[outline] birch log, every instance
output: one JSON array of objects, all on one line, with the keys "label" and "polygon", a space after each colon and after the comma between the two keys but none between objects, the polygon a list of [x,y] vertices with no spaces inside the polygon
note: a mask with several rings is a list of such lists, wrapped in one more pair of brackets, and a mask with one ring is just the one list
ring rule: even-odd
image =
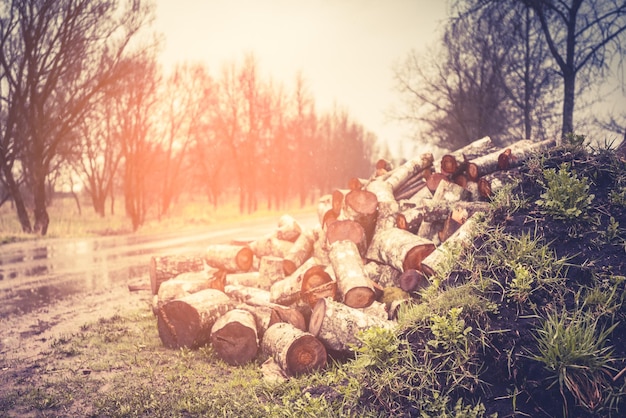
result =
[{"label": "birch log", "polygon": [[216,320],[211,330],[210,340],[214,351],[218,357],[228,364],[236,366],[242,365],[248,363],[256,356],[259,346],[257,329],[254,316],[248,311],[241,309],[232,309]]},{"label": "birch log", "polygon": [[308,230],[304,230],[300,234],[290,249],[285,255],[283,261],[283,270],[285,275],[290,275],[308,259],[312,255],[313,251],[314,239],[312,231]]},{"label": "birch log", "polygon": [[242,246],[226,244],[213,244],[208,246],[205,252],[205,258],[208,265],[220,269],[232,272],[246,272],[252,267],[254,255],[251,249],[247,246]]},{"label": "birch log", "polygon": [[361,224],[353,220],[346,219],[336,221],[327,227],[325,236],[329,246],[338,241],[349,240],[355,244],[359,252],[359,254],[364,255],[367,249],[368,241],[365,230]]},{"label": "birch log", "polygon": [[327,353],[325,347],[319,340],[309,333],[298,329],[287,323],[278,323],[271,326],[265,333],[261,344],[262,350],[267,356],[272,357],[285,373],[290,376],[296,376],[322,369],[326,366],[327,360]]},{"label": "birch log", "polygon": [[424,170],[432,165],[434,161],[433,155],[430,153],[425,153],[418,157],[410,160],[406,162],[392,171],[390,176],[387,177],[385,181],[389,184],[394,192],[398,190],[403,185],[412,177],[416,176]]},{"label": "birch log", "polygon": [[331,276],[327,270],[327,266],[321,265],[315,265],[307,270],[303,275],[301,290],[301,297],[312,309],[320,298],[329,297],[335,300],[337,293],[337,283]]},{"label": "birch log", "polygon": [[175,300],[170,301],[159,308],[157,325],[160,339],[167,348],[180,348],[185,347],[194,349],[209,343],[211,329],[218,318],[235,307],[236,303],[229,298],[225,293],[214,289],[206,289]]},{"label": "birch log", "polygon": [[355,244],[351,241],[347,240],[333,242],[330,247],[330,261],[336,276],[338,290],[343,303],[354,308],[361,308],[366,307],[372,304],[376,297],[376,291],[372,282],[365,271],[363,261]]},{"label": "birch log", "polygon": [[415,269],[419,270],[421,266],[421,261],[435,249],[435,245],[429,240],[423,238],[404,230],[397,228],[389,228],[377,232],[368,250],[366,259],[390,265],[398,270],[403,271],[410,269]]},{"label": "birch log", "polygon": [[299,223],[292,216],[288,215],[283,215],[279,218],[276,233],[276,237],[281,240],[286,240],[294,243],[301,233],[302,229]]},{"label": "birch log", "polygon": [[378,316],[370,315],[359,309],[354,308],[328,298],[319,300],[313,310],[309,326],[309,332],[323,342],[328,349],[340,352],[345,352],[352,351],[354,347],[358,347],[362,344],[358,338],[358,333],[373,327],[379,327],[389,329],[394,328],[394,323]]},{"label": "birch log", "polygon": [[150,261],[149,272],[150,277],[152,294],[154,295],[158,294],[160,285],[165,281],[185,272],[194,272],[203,270],[205,265],[202,257],[198,256],[176,255],[178,256],[171,256],[151,257]]},{"label": "birch log", "polygon": [[167,302],[184,297],[202,290],[209,289],[214,289],[224,291],[225,281],[225,275],[223,271],[216,270],[213,272],[206,271],[194,272],[189,272],[180,274],[174,278],[162,283],[159,289],[156,308],[157,310]]}]

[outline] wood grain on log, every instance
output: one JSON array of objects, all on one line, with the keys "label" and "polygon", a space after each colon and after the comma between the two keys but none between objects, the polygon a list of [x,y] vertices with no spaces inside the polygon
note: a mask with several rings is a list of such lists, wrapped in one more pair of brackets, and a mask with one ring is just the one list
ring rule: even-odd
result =
[{"label": "wood grain on log", "polygon": [[430,284],[429,281],[422,272],[414,269],[410,269],[403,272],[400,276],[398,280],[399,287],[406,292],[415,292],[427,287]]},{"label": "wood grain on log", "polygon": [[261,344],[263,352],[274,359],[285,373],[290,376],[296,376],[322,369],[326,366],[327,360],[327,353],[325,347],[319,340],[309,333],[298,329],[290,324],[284,323],[278,323],[273,325],[266,331]]},{"label": "wood grain on log", "polygon": [[306,270],[317,264],[317,260],[313,258],[310,258],[299,267],[290,275],[272,285],[270,289],[270,301],[281,305],[288,306],[299,301],[300,300],[300,296],[302,281],[302,276]]},{"label": "wood grain on log", "polygon": [[354,190],[345,195],[344,214],[345,218],[352,220],[358,223],[362,226],[369,241],[373,234],[377,217],[378,207],[378,200],[376,195],[370,191],[366,190]]},{"label": "wood grain on log", "polygon": [[367,248],[367,237],[363,226],[359,223],[353,220],[346,219],[344,220],[339,220],[329,225],[326,230],[326,238],[328,246],[329,246],[338,241],[349,240],[353,242],[357,247],[359,254],[364,255]]},{"label": "wood grain on log", "polygon": [[379,327],[389,329],[393,329],[394,323],[376,316],[370,315],[359,309],[354,308],[328,298],[319,300],[314,308],[309,325],[309,332],[321,340],[328,349],[339,352],[346,352],[351,351],[356,347],[362,346],[358,336],[359,332],[366,330],[372,327]]},{"label": "wood grain on log", "polygon": [[329,253],[331,264],[336,276],[338,290],[343,303],[354,308],[361,308],[366,307],[372,304],[376,297],[376,293],[372,282],[367,275],[364,269],[363,261],[356,246],[352,241],[346,240],[331,243]]},{"label": "wood grain on log", "polygon": [[158,294],[160,285],[165,281],[185,272],[194,272],[203,270],[205,266],[203,258],[199,256],[175,255],[177,256],[167,256],[151,257],[150,261],[149,270],[152,294],[154,295]]},{"label": "wood grain on log", "polygon": [[248,311],[241,309],[232,309],[216,320],[211,330],[210,340],[214,351],[218,357],[228,364],[236,366],[242,365],[248,363],[256,356],[259,345],[257,329],[254,316]]},{"label": "wood grain on log", "polygon": [[235,307],[236,303],[229,298],[225,293],[214,289],[205,289],[182,298],[170,301],[159,308],[158,313],[158,328],[160,339],[166,347],[175,348],[197,348],[209,343],[211,328],[218,318]]},{"label": "wood grain on log", "polygon": [[232,272],[246,272],[252,267],[254,255],[250,247],[225,244],[213,244],[208,246],[205,252],[205,258],[208,265],[213,267]]},{"label": "wood grain on log", "polygon": [[391,265],[398,270],[403,271],[410,269],[420,269],[421,261],[435,249],[435,245],[430,241],[404,230],[397,228],[382,229],[376,233],[367,253],[366,258],[370,260]]},{"label": "wood grain on log", "polygon": [[328,297],[335,299],[337,295],[337,284],[336,282],[327,271],[327,266],[321,265],[315,265],[307,270],[304,274],[303,277],[301,289],[301,297],[303,301],[313,308],[317,302],[318,299]]}]

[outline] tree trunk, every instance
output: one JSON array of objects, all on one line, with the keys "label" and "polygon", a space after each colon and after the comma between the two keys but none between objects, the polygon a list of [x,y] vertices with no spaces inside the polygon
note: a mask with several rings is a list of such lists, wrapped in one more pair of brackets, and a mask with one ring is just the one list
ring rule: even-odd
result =
[{"label": "tree trunk", "polygon": [[328,298],[318,300],[313,310],[309,326],[309,332],[323,342],[328,349],[338,352],[347,352],[352,351],[354,347],[359,347],[361,343],[358,338],[359,332],[375,327],[390,329],[394,328],[394,323],[378,316],[369,315],[362,310],[351,307]]},{"label": "tree trunk", "polygon": [[192,256],[178,255],[176,256],[159,256],[151,257],[150,261],[149,270],[152,294],[157,294],[162,283],[182,273],[189,272],[196,272],[204,269],[204,260],[198,256]]},{"label": "tree trunk", "polygon": [[278,323],[271,326],[265,333],[261,344],[263,352],[274,359],[280,366],[285,373],[290,376],[296,376],[322,369],[326,366],[327,358],[326,350],[323,344],[311,334],[303,331],[287,323]]},{"label": "tree trunk", "polygon": [[252,266],[254,255],[251,249],[247,246],[223,244],[213,244],[208,246],[205,252],[205,256],[207,264],[213,267],[231,272],[247,272]]},{"label": "tree trunk", "polygon": [[257,329],[254,316],[248,311],[241,309],[232,309],[216,320],[211,330],[210,340],[214,351],[218,357],[228,364],[235,366],[243,365],[249,362],[256,356],[259,346]]},{"label": "tree trunk", "polygon": [[377,232],[367,252],[367,259],[381,263],[388,264],[401,271],[405,271],[409,269],[415,269],[420,270],[422,260],[431,253],[435,249],[435,245],[430,241],[406,231],[396,228],[390,228]]},{"label": "tree trunk", "polygon": [[10,168],[3,164],[3,168],[4,178],[15,206],[16,211],[23,233],[32,233],[32,228],[29,216],[21,192],[17,183],[16,183]]},{"label": "tree trunk", "polygon": [[236,304],[223,292],[213,289],[206,289],[169,302],[160,307],[158,311],[158,328],[160,339],[167,348],[180,348],[185,347],[194,349],[209,343],[211,330],[216,320],[230,310],[234,308]]},{"label": "tree trunk", "polygon": [[376,292],[374,288],[373,283],[365,271],[363,261],[355,244],[351,241],[347,240],[333,242],[330,247],[330,258],[331,264],[336,276],[337,284],[341,299],[346,305],[356,308],[363,308],[372,304],[376,297]]}]

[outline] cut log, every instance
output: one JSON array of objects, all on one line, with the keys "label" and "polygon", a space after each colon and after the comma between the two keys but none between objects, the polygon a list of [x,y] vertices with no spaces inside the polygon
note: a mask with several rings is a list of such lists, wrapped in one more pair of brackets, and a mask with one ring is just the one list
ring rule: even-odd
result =
[{"label": "cut log", "polygon": [[348,184],[348,189],[352,191],[353,190],[361,190],[367,182],[367,180],[361,179],[357,177],[353,177],[349,179]]},{"label": "cut log", "polygon": [[324,226],[324,219],[328,211],[332,209],[332,194],[327,194],[319,197],[317,208],[317,212],[318,218],[320,225]]},{"label": "cut log", "polygon": [[422,272],[414,269],[409,269],[401,274],[398,280],[399,287],[406,292],[415,292],[427,287],[430,283],[429,281]]},{"label": "cut log", "polygon": [[278,323],[273,325],[266,331],[262,341],[262,349],[265,354],[275,360],[286,374],[290,376],[296,376],[322,369],[326,366],[327,360],[327,353],[325,347],[319,340],[309,333],[298,329],[290,324],[284,323]]},{"label": "cut log", "polygon": [[310,258],[290,275],[272,285],[270,289],[270,301],[281,305],[288,306],[298,302],[300,299],[301,294],[302,276],[306,270],[317,264],[317,260],[313,258]]},{"label": "cut log", "polygon": [[425,169],[432,166],[434,159],[432,153],[426,153],[414,159],[412,159],[406,162],[392,171],[390,176],[385,180],[391,187],[393,192],[394,191],[398,190],[403,184],[407,182],[409,178],[413,177],[421,173]]},{"label": "cut log", "polygon": [[269,290],[271,284],[268,282],[262,282],[260,274],[258,271],[249,271],[251,272],[235,273],[230,273],[226,275],[226,285],[235,285],[248,287],[252,287],[260,289]]},{"label": "cut log", "polygon": [[448,178],[448,175],[441,173],[433,173],[426,181],[426,185],[430,192],[435,193],[441,181],[446,180],[447,182]]},{"label": "cut log", "polygon": [[415,269],[419,270],[421,266],[421,261],[435,249],[435,245],[430,241],[404,230],[397,228],[390,228],[377,232],[368,250],[366,258],[369,260],[390,265],[398,270],[403,271],[410,269]]},{"label": "cut log", "polygon": [[[378,204],[378,212],[374,234],[380,229],[384,229],[392,227],[395,225],[395,217],[399,209],[399,205],[395,198],[391,185],[384,181],[375,180],[366,187],[377,196]],[[372,238],[370,238],[369,243]]]},{"label": "cut log", "polygon": [[438,232],[443,228],[443,223],[446,221],[439,221],[431,222],[424,220],[421,224],[416,235],[422,238],[430,241],[436,246],[440,245],[440,241],[438,236]]},{"label": "cut log", "polygon": [[252,304],[256,306],[264,306],[270,304],[270,292],[256,287],[253,287],[236,284],[226,284],[224,291],[231,299],[238,301]]},{"label": "cut log", "polygon": [[203,258],[199,256],[175,255],[177,256],[169,256],[151,257],[150,261],[149,272],[150,277],[152,294],[154,295],[158,294],[160,285],[165,281],[185,272],[195,272],[203,270],[205,266]]},{"label": "cut log", "polygon": [[269,256],[265,256],[260,259],[259,267],[259,271],[260,281],[264,283],[268,283],[268,290],[271,285],[276,282],[285,278],[283,263],[284,259],[279,257]]},{"label": "cut log", "polygon": [[433,196],[433,201],[441,201],[454,202],[470,200],[471,194],[461,186],[448,180],[443,179],[439,184]]},{"label": "cut log", "polygon": [[194,349],[209,343],[211,330],[216,320],[227,312],[235,307],[236,303],[229,298],[225,293],[214,289],[206,289],[169,302],[160,307],[158,311],[158,325],[159,337],[165,346],[171,348],[180,348],[185,347]]},{"label": "cut log", "polygon": [[180,274],[174,278],[167,281],[161,284],[157,297],[157,305],[156,303],[157,312],[161,306],[170,301],[181,298],[205,289],[214,289],[224,291],[225,281],[225,272],[218,270],[212,272],[208,271],[190,272]]},{"label": "cut log", "polygon": [[468,161],[488,153],[493,149],[494,145],[490,137],[489,136],[485,136],[449,154],[443,155],[441,162],[441,172],[448,174],[454,174],[458,173],[460,169],[464,169],[467,165]]},{"label": "cut log", "polygon": [[426,188],[427,184],[424,179],[420,179],[419,181],[407,188],[400,191],[394,195],[397,200],[409,199],[419,192]]},{"label": "cut log", "polygon": [[331,244],[329,253],[331,264],[336,276],[338,290],[343,303],[354,308],[363,308],[372,304],[376,297],[376,292],[372,282],[367,275],[364,269],[363,261],[355,244],[351,241],[347,240],[337,241]]},{"label": "cut log", "polygon": [[326,238],[328,246],[329,246],[338,241],[349,240],[353,242],[357,247],[359,254],[364,255],[367,249],[367,238],[365,230],[361,224],[352,220],[347,219],[345,220],[339,220],[329,225],[326,230]]},{"label": "cut log", "polygon": [[290,275],[308,259],[310,258],[313,252],[314,239],[312,231],[308,230],[304,230],[299,236],[285,256],[283,260],[283,267],[284,275]]},{"label": "cut log", "polygon": [[[438,233],[438,238],[441,243],[445,242],[454,232],[456,232],[463,223],[463,222],[458,221],[451,215],[445,222],[442,229]],[[466,219],[465,215],[462,219]]]},{"label": "cut log", "polygon": [[441,245],[427,257],[422,262],[422,272],[428,277],[436,275],[441,275],[445,266],[449,264],[451,256],[453,257],[454,252],[467,247],[471,245],[479,230],[479,219],[483,218],[485,214],[481,212],[476,212],[451,236]]},{"label": "cut log", "polygon": [[242,309],[232,309],[216,320],[211,330],[210,338],[213,349],[217,356],[229,365],[239,366],[247,363],[256,357],[259,345],[257,330],[255,319],[251,313]]},{"label": "cut log", "polygon": [[213,267],[231,272],[246,272],[252,267],[254,255],[250,247],[225,244],[213,244],[208,246],[205,252],[205,256],[207,264]]},{"label": "cut log", "polygon": [[368,243],[372,236],[377,218],[378,206],[377,195],[368,190],[353,190],[345,196],[344,213],[345,218],[352,220],[360,224],[364,228]]},{"label": "cut log", "polygon": [[467,173],[470,180],[477,181],[480,177],[491,173],[498,170],[504,170],[518,166],[532,156],[541,151],[554,146],[555,141],[550,139],[538,142],[526,139],[515,142],[505,149],[495,151],[474,159],[468,164]]},{"label": "cut log", "polygon": [[340,214],[344,205],[344,201],[345,197],[351,190],[347,189],[335,189],[332,193],[331,207],[333,212],[338,215]]},{"label": "cut log", "polygon": [[258,306],[245,303],[241,303],[235,308],[249,312],[254,318],[259,341],[261,340],[266,330],[272,325],[279,322],[282,322],[277,312],[271,306]]},{"label": "cut log", "polygon": [[401,274],[401,272],[390,265],[379,263],[372,261],[368,261],[364,266],[366,273],[371,280],[379,285],[383,288],[397,285],[397,281]]},{"label": "cut log", "polygon": [[255,256],[259,259],[265,256],[273,256],[283,258],[288,251],[293,246],[293,242],[278,239],[274,233],[271,233],[257,239],[250,243],[249,247],[253,252]]},{"label": "cut log", "polygon": [[375,316],[367,314],[363,310],[354,308],[328,298],[319,300],[313,310],[309,326],[309,332],[321,340],[328,349],[338,352],[348,352],[362,345],[358,337],[359,332],[366,330],[372,327],[379,327],[389,329],[393,329],[395,325],[391,321]]},{"label": "cut log", "polygon": [[301,289],[301,297],[312,309],[320,298],[330,297],[330,298],[335,299],[337,295],[337,283],[331,276],[327,270],[327,266],[321,265],[315,265],[307,270],[304,274],[303,277]]},{"label": "cut log", "polygon": [[302,229],[299,223],[292,216],[284,214],[279,218],[276,232],[276,236],[278,239],[293,242],[300,236]]}]

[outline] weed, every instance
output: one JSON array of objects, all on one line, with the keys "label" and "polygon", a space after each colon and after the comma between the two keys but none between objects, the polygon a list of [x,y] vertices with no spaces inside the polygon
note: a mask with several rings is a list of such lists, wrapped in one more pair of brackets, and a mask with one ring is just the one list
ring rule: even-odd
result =
[{"label": "weed", "polygon": [[543,214],[550,215],[556,219],[564,219],[568,220],[577,219],[585,216],[595,196],[589,193],[589,186],[587,178],[579,179],[570,169],[570,164],[563,162],[559,168],[558,172],[554,169],[550,168],[543,171],[543,176],[544,180],[540,182],[546,191],[541,194],[541,198],[535,202],[542,210]]},{"label": "weed", "polygon": [[604,329],[598,324],[598,319],[579,310],[570,315],[567,311],[550,313],[536,332],[537,352],[530,357],[534,360],[543,363],[545,367],[551,374],[549,388],[558,384],[564,403],[564,407],[567,412],[567,401],[566,392],[570,393],[579,403],[590,411],[594,411],[602,404],[604,396],[610,389],[610,365],[614,360],[612,356],[612,348],[607,345],[608,337],[618,324],[614,324],[608,328]]}]

